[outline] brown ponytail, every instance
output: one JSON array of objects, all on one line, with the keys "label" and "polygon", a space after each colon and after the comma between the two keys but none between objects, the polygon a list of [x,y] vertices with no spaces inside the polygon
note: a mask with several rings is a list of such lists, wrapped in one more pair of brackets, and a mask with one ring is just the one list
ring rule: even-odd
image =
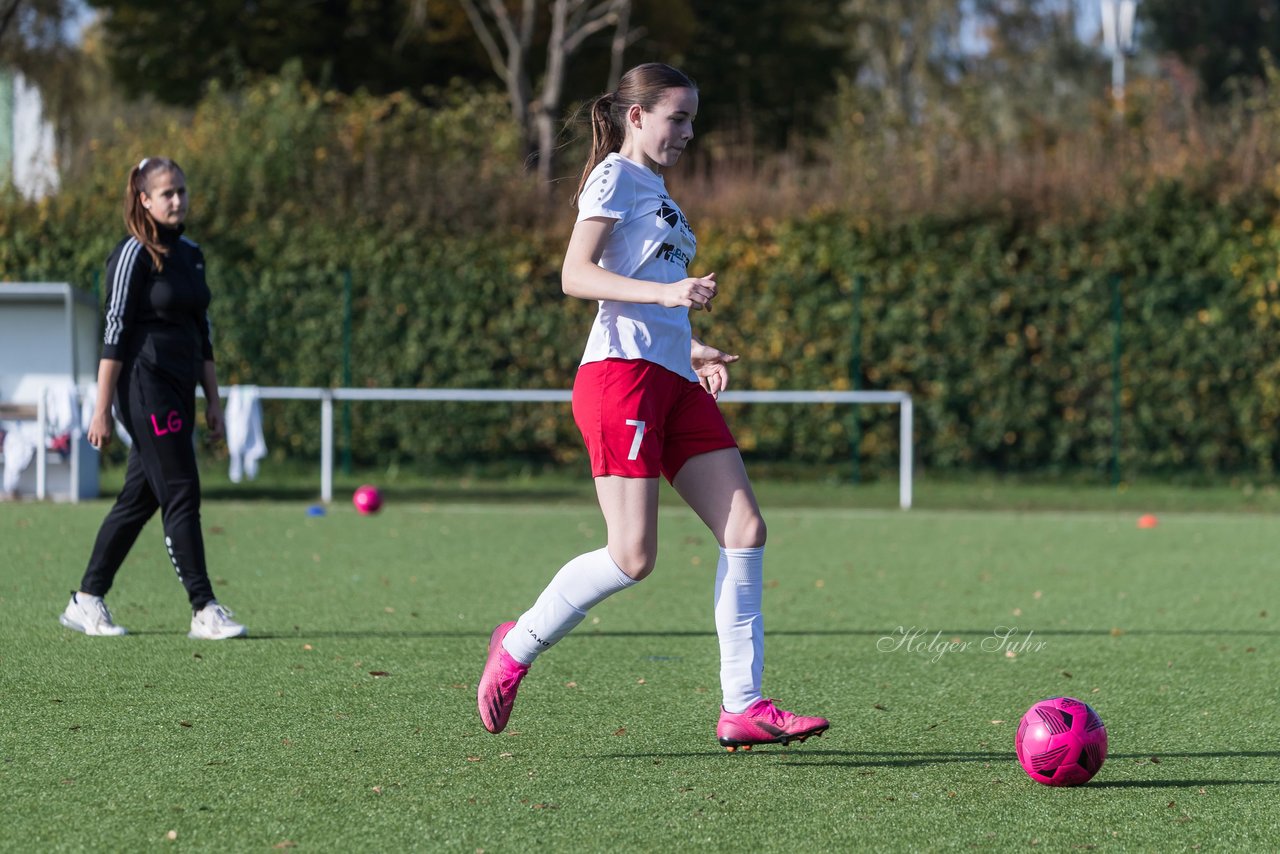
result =
[{"label": "brown ponytail", "polygon": [[166,158],[145,158],[130,170],[124,197],[124,218],[127,229],[147,250],[157,271],[163,270],[163,259],[168,253],[168,249],[160,242],[158,225],[141,203],[141,195],[146,191],[148,176],[162,170],[183,174],[183,170],[173,160]]},{"label": "brown ponytail", "polygon": [[661,63],[645,63],[632,68],[623,75],[616,91],[599,96],[591,105],[592,150],[581,175],[579,184],[571,202],[576,205],[591,173],[608,154],[618,152],[625,140],[626,115],[631,105],[638,104],[647,112],[653,110],[668,89],[679,88],[698,89],[693,80],[679,70]]}]

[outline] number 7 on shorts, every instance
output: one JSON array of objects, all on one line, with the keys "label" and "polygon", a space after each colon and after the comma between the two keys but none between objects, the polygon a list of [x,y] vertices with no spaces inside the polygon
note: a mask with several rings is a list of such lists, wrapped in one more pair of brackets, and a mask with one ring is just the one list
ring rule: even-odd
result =
[{"label": "number 7 on shorts", "polygon": [[641,445],[646,426],[646,422],[642,420],[627,419],[625,424],[635,427],[635,433],[627,459],[634,461],[638,458]]}]

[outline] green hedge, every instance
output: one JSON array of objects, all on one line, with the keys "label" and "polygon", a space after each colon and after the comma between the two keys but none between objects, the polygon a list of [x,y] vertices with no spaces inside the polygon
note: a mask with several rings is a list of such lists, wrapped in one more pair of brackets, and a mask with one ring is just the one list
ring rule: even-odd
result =
[{"label": "green hedge", "polygon": [[[712,314],[695,314],[695,328],[709,341],[744,355],[733,373],[734,389],[888,389],[909,391],[916,399],[918,459],[925,469],[1108,471],[1112,452],[1117,290],[1119,295],[1120,459],[1124,471],[1275,472],[1280,399],[1276,211],[1236,204],[1199,204],[1182,185],[1158,187],[1132,207],[1090,224],[1038,226],[999,216],[966,221],[920,221],[887,229],[835,214],[747,227],[712,224],[701,229],[698,270],[716,270],[724,288]],[[235,253],[208,242],[217,348],[223,382],[336,387],[344,380],[344,290],[351,279],[350,378],[357,387],[565,388],[570,384],[594,306],[562,296],[557,279],[563,235],[397,236],[315,230],[291,250]],[[351,404],[352,450],[359,463],[450,462],[510,456],[561,462],[580,459],[578,439],[564,406],[519,404],[359,404]],[[848,407],[727,405],[740,442],[751,456],[807,462],[848,461],[854,416]],[[9,217],[0,222],[7,239],[4,278],[69,278],[89,287],[93,272],[57,267],[50,259],[106,254],[109,240],[78,242],[73,228],[46,227],[32,233]],[[276,454],[315,456],[318,451],[318,409],[313,403],[268,404],[268,442]],[[864,406],[859,414],[862,460],[869,472],[896,466],[897,420],[888,408]],[[856,320],[860,325],[859,377],[851,378]]]},{"label": "green hedge", "polygon": [[[723,288],[713,313],[694,315],[695,328],[707,341],[743,355],[733,374],[733,389],[887,389],[908,391],[915,397],[917,460],[927,470],[1085,471],[1108,477],[1117,438],[1122,471],[1275,475],[1280,399],[1279,199],[1265,188],[1222,198],[1209,178],[1188,177],[1129,192],[1114,208],[1062,222],[1000,211],[887,225],[840,212],[754,222],[696,222],[700,246],[696,271],[717,271]],[[526,191],[521,178],[492,166],[517,143],[515,135],[482,133],[502,111],[501,102],[446,93],[428,110],[397,99],[354,98],[338,103],[287,77],[236,101],[214,93],[184,126],[154,132],[187,167],[193,187],[193,236],[205,246],[214,291],[215,344],[223,382],[332,387],[344,383],[344,290],[351,281],[350,380],[359,387],[565,388],[570,385],[594,306],[561,295],[558,270],[572,211],[556,211],[549,228],[531,229],[501,215],[503,193]],[[358,404],[349,407],[355,461],[377,465],[455,463],[514,458],[581,465],[580,441],[562,404]],[[120,230],[115,167],[158,143],[134,140],[103,145],[96,169],[55,198],[36,204],[0,199],[0,279],[70,280],[91,289]],[[852,440],[858,436],[862,471],[887,474],[897,467],[897,414],[881,406],[849,406],[725,405],[743,449],[754,458],[850,466]],[[318,406],[308,403],[268,403],[266,437],[274,455],[313,458],[318,452]],[[459,153],[471,137],[494,156]]]}]

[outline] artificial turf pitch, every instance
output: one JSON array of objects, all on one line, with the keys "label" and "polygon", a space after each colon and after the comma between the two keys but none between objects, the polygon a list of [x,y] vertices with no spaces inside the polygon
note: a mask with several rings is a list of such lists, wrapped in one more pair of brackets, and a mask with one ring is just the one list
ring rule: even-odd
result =
[{"label": "artificial turf pitch", "polygon": [[[1279,579],[1274,515],[1163,513],[1156,528],[1138,529],[1135,514],[853,510],[766,506],[766,691],[788,709],[830,717],[832,730],[808,743],[728,754],[715,743],[719,667],[710,607],[716,543],[668,493],[661,521],[660,561],[653,577],[597,607],[571,636],[534,664],[505,734],[488,735],[475,714],[475,688],[491,627],[526,607],[563,561],[604,542],[602,518],[590,504],[393,502],[378,516],[362,517],[345,505],[313,518],[303,502],[208,502],[203,511],[209,560],[218,596],[252,631],[246,641],[202,642],[187,639],[189,611],[152,522],[107,600],[128,637],[91,639],[61,628],[55,619],[77,581],[107,503],[0,505],[0,850],[626,851],[1063,850],[1275,850],[1280,847]],[[1013,758],[1017,719],[1035,700],[1062,694],[1079,697],[1100,712],[1111,738],[1107,763],[1087,786],[1057,790],[1032,783]]]}]

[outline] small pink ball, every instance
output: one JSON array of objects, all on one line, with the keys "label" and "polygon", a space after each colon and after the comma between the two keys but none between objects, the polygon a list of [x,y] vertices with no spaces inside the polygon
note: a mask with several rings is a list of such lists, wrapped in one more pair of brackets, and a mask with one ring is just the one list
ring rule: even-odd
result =
[{"label": "small pink ball", "polygon": [[382,505],[382,499],[379,490],[374,486],[366,484],[358,487],[353,494],[353,503],[358,512],[365,516],[378,512]]}]

